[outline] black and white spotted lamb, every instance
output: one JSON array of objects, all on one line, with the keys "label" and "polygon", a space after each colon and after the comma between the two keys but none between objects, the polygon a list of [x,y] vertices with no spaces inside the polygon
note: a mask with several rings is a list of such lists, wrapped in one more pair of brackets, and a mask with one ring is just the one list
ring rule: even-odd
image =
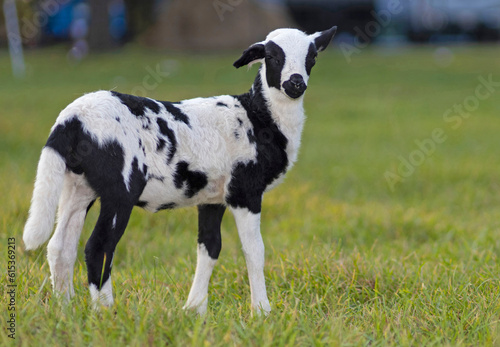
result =
[{"label": "black and white spotted lamb", "polygon": [[310,35],[295,29],[279,29],[270,33],[264,41],[251,45],[233,65],[237,68],[249,64],[262,63],[251,90],[244,94],[191,99],[178,102],[167,102],[107,91],[100,91],[84,95],[67,106],[60,114],[41,153],[30,211],[23,237],[27,250],[36,249],[51,236],[57,207],[58,217],[56,230],[48,245],[48,259],[54,291],[68,300],[73,294],[73,269],[77,253],[77,247],[87,211],[98,197],[101,203],[100,215],[85,248],[89,287],[94,306],[114,304],[110,276],[115,248],[125,230],[133,207],[138,206],[153,212],[187,206],[198,206],[199,218],[197,264],[193,283],[185,307],[201,314],[206,313],[209,280],[221,249],[220,226],[226,207],[233,213],[246,260],[251,292],[251,306],[258,312],[268,313],[271,309],[266,292],[264,273],[264,246],[260,231],[260,214],[263,194],[278,184],[296,160],[304,121],[303,97],[317,54],[328,46],[337,30],[333,28]]}]

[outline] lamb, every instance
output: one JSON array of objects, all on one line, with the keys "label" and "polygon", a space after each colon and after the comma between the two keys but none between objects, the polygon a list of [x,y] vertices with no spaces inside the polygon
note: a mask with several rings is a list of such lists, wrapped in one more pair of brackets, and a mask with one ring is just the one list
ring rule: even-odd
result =
[{"label": "lamb", "polygon": [[198,236],[197,263],[193,283],[184,308],[202,314],[206,313],[209,281],[221,249],[220,224],[227,207],[234,216],[246,261],[250,285],[252,311],[266,314],[272,309],[267,296],[264,274],[264,245],[260,231],[260,214],[263,194],[281,182],[296,160],[304,121],[303,97],[317,54],[328,46],[336,31],[336,26],[328,30],[308,35],[296,29],[278,29],[270,33],[264,41],[251,45],[233,65],[237,68],[256,63],[262,64],[250,91],[244,94],[191,99],[178,102],[166,102],[109,91],[100,91],[84,95],[67,106],[57,118],[40,158],[29,216],[25,226],[23,238],[27,250],[36,249],[51,236],[57,209],[57,227],[46,248],[54,292],[69,300],[73,295],[73,269],[77,253],[77,247],[86,214],[96,199],[100,197],[101,207],[99,217],[85,248],[89,287],[93,305],[97,307],[113,305],[111,274],[115,248],[125,230],[133,207],[138,206],[152,212],[189,206],[198,206]]}]

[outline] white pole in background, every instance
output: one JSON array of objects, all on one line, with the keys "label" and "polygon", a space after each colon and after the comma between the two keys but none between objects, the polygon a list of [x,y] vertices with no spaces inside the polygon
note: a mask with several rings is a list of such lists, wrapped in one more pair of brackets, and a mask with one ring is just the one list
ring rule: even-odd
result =
[{"label": "white pole in background", "polygon": [[20,33],[19,26],[18,18],[15,0],[4,0],[3,7],[6,25],[8,39],[9,45],[9,49],[12,67],[13,75],[17,78],[21,78],[25,76],[25,67],[23,51],[22,40]]}]

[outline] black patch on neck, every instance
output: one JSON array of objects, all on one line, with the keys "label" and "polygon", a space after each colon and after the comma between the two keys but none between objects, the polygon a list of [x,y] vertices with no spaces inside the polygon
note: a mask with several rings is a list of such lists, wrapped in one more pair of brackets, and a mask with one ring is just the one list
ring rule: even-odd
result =
[{"label": "black patch on neck", "polygon": [[174,103],[165,101],[158,101],[165,106],[167,112],[168,112],[173,115],[174,119],[177,121],[183,122],[184,123],[190,127],[191,127],[190,124],[188,116],[184,113],[178,107],[174,106]]},{"label": "black patch on neck", "polygon": [[121,103],[125,105],[129,110],[133,114],[138,117],[143,117],[145,113],[145,109],[147,108],[154,112],[154,113],[158,114],[160,110],[160,107],[157,102],[147,98],[124,94],[115,91],[111,91],[111,94],[119,99],[120,99]]},{"label": "black patch on neck", "polygon": [[266,45],[266,55],[265,59],[266,71],[266,77],[269,87],[273,87],[280,90],[281,86],[281,75],[285,62],[285,54],[282,48],[271,40]]},{"label": "black patch on neck", "polygon": [[[168,152],[167,160],[167,164],[170,164],[171,161],[176,152],[177,147],[177,143],[175,135],[173,131],[169,128],[167,123],[164,119],[160,118],[157,118],[157,123],[159,127],[161,133],[169,139],[170,145]],[[162,139],[160,139],[158,144],[157,145],[157,150],[159,150],[163,149],[164,145],[164,143],[162,143]]]},{"label": "black patch on neck", "polygon": [[314,44],[312,42],[309,47],[308,52],[306,58],[305,66],[307,74],[310,75],[311,73],[312,67],[315,65],[316,61],[317,54],[317,50]]},{"label": "black patch on neck", "polygon": [[186,183],[185,193],[186,197],[191,198],[207,185],[208,181],[206,174],[200,171],[190,171],[188,162],[181,161],[177,163],[176,171],[174,174],[174,183],[176,188],[181,189]]},{"label": "black patch on neck", "polygon": [[235,96],[240,102],[247,112],[250,121],[253,127],[253,132],[249,131],[247,134],[251,143],[255,142],[257,150],[257,155],[256,162],[245,163],[241,162],[234,164],[232,171],[232,178],[229,185],[229,193],[226,200],[229,205],[233,207],[243,207],[247,208],[254,213],[260,213],[262,196],[267,186],[285,172],[288,165],[288,159],[286,151],[288,140],[278,127],[272,117],[266,101],[262,93],[262,82],[259,73],[250,92],[239,96]]}]

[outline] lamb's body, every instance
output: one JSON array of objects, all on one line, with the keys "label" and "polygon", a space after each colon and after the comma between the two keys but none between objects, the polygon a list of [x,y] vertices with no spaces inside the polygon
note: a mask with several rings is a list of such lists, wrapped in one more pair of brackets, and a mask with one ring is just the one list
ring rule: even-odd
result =
[{"label": "lamb's body", "polygon": [[[63,111],[56,122],[56,127],[74,118],[80,121],[84,130],[102,146],[107,142],[118,142],[123,149],[125,164],[118,179],[129,185],[136,183],[130,180],[133,158],[137,159],[138,169],[144,176],[146,184],[137,204],[145,209],[154,212],[164,208],[195,206],[201,204],[223,204],[228,191],[232,167],[235,162],[249,162],[256,159],[256,147],[249,135],[252,128],[246,112],[238,99],[230,96],[186,100],[170,106],[185,115],[185,121],[176,119],[172,113],[168,112],[163,104],[150,99],[146,99],[153,110],[144,105],[139,115],[133,114],[125,103],[142,102],[141,98],[102,91],[86,95],[76,100]],[[185,169],[192,173],[192,179],[179,185],[175,178]],[[101,114],[95,111],[94,104]]]},{"label": "lamb's body", "polygon": [[[279,110],[272,113],[264,96],[259,76],[251,92],[237,96],[224,95],[215,97],[190,99],[174,103],[122,94],[116,92],[102,91],[87,94],[75,100],[62,111],[54,126],[47,146],[54,149],[64,156],[71,155],[64,150],[70,147],[77,157],[74,164],[68,164],[72,172],[87,171],[82,175],[103,174],[123,183],[128,190],[143,190],[136,205],[153,212],[166,209],[204,204],[226,204],[229,199],[238,199],[230,185],[233,179],[255,181],[255,174],[244,170],[237,171],[238,166],[253,167],[267,177],[260,184],[259,189],[267,190],[278,184],[295,160],[299,146],[304,117],[302,104],[298,102],[293,110],[287,109],[285,122],[280,121]],[[107,161],[94,160],[96,148],[104,149],[110,146],[120,148],[121,154],[113,153],[123,157],[123,166],[119,172],[110,168]],[[73,144],[61,140],[60,133],[73,132]],[[96,167],[80,168],[95,161]],[[259,103],[259,108],[255,109],[254,103]],[[280,123],[288,125],[284,130]],[[259,151],[263,155],[258,159]]]},{"label": "lamb's body", "polygon": [[[110,276],[115,247],[124,232],[133,206],[139,206],[153,212],[185,206],[199,206],[198,262],[194,281],[186,306],[202,313],[206,310],[208,284],[212,270],[221,248],[220,225],[225,209],[229,207],[235,217],[248,268],[253,307],[268,312],[270,308],[266,292],[263,272],[264,248],[260,232],[260,213],[263,193],[276,185],[296,160],[304,120],[303,95],[316,51],[324,49],[336,31],[332,30],[310,37],[297,30],[283,29],[271,33],[265,46],[259,43],[250,47],[234,65],[238,67],[256,60],[266,59],[250,91],[243,95],[189,99],[177,103],[165,102],[106,91],[87,94],[77,99],[62,111],[56,121],[40,159],[30,215],[25,228],[24,239],[27,249],[34,249],[47,240],[51,233],[55,211],[59,201],[58,226],[48,246],[48,256],[54,290],[69,298],[73,293],[72,275],[78,241],[87,210],[98,196],[102,202],[100,216],[85,249],[90,289],[94,303],[109,305],[113,302]],[[284,49],[297,51],[300,59],[287,56],[286,65]]]}]

